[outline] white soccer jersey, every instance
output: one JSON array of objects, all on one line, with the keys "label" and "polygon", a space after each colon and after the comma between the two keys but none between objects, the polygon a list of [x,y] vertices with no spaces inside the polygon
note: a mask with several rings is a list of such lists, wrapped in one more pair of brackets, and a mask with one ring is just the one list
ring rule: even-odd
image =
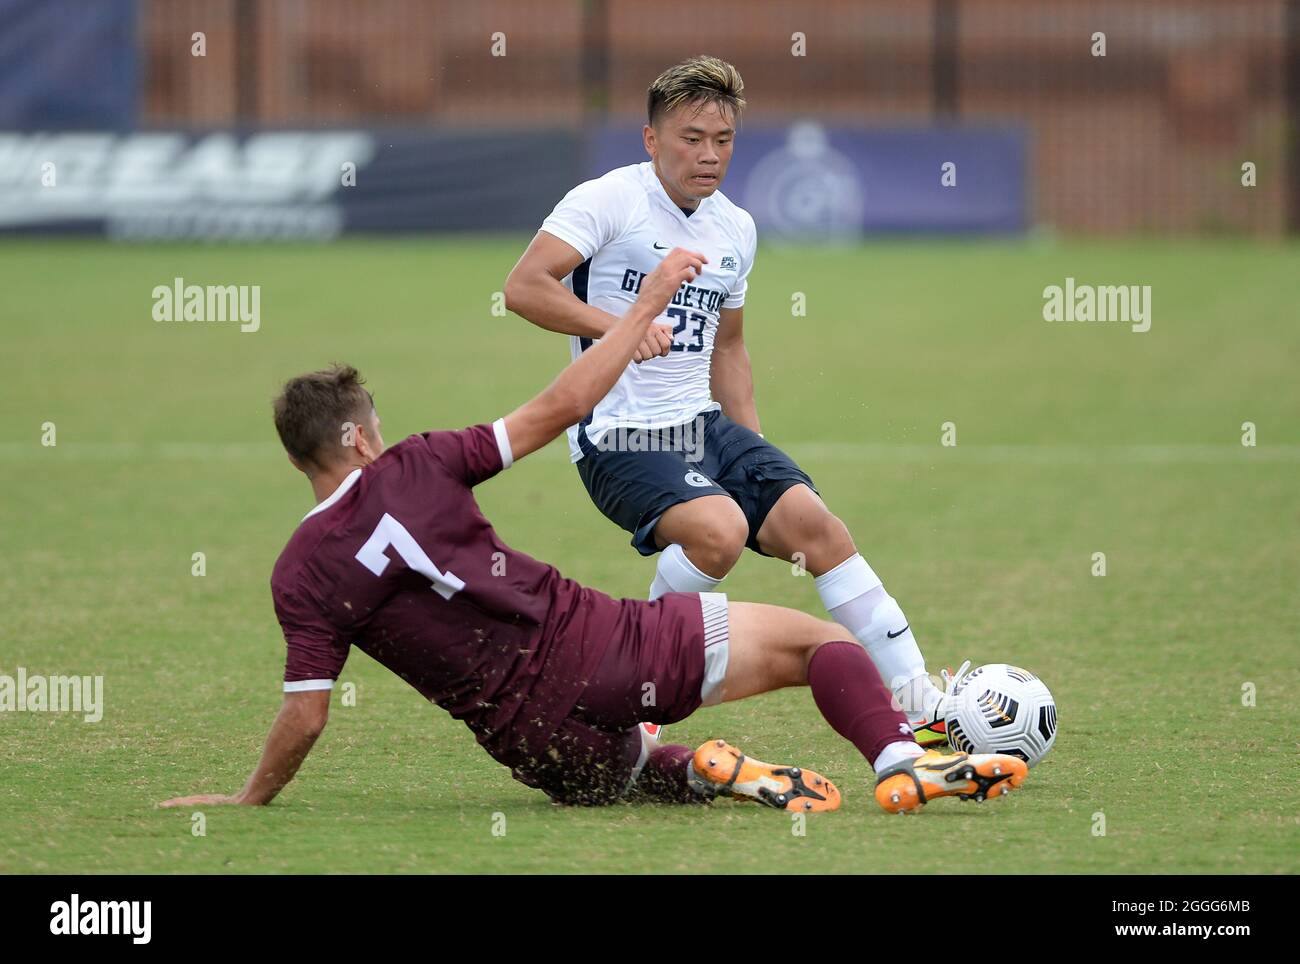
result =
[{"label": "white soccer jersey", "polygon": [[[657,323],[671,325],[674,340],[670,354],[640,363],[631,362],[616,385],[585,420],[567,430],[573,462],[582,457],[577,434],[583,431],[594,446],[611,427],[660,428],[686,423],[703,411],[719,408],[710,393],[710,360],[721,308],[741,308],[756,249],[756,232],[753,218],[719,192],[703,200],[689,217],[670,199],[648,161],[614,170],[569,191],[543,223],[541,229],[573,246],[587,260],[563,280],[579,299],[621,318],[635,301],[643,277],[653,271],[670,249],[681,246],[704,254],[708,261],[699,277],[683,286]],[[572,359],[592,344],[591,339],[571,336]]]}]

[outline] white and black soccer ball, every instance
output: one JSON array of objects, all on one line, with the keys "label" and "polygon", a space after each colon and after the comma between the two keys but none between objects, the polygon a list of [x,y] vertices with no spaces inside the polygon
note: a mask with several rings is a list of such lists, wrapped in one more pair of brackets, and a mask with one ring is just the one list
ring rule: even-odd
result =
[{"label": "white and black soccer ball", "polygon": [[1054,698],[1045,684],[1026,670],[1009,664],[995,663],[977,667],[954,681],[944,711],[948,740],[955,750],[973,754],[998,753],[1019,757],[1032,767],[1042,760],[1054,744],[1057,731],[1057,712]]}]

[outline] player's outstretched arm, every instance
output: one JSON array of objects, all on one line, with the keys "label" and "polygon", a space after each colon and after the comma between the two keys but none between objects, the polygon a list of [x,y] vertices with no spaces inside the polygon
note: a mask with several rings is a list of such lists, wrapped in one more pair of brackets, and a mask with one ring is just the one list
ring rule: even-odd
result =
[{"label": "player's outstretched arm", "polygon": [[330,690],[285,693],[281,709],[269,733],[261,760],[241,791],[235,795],[203,794],[170,799],[159,805],[166,807],[225,804],[262,805],[268,803],[291,781],[322,731],[327,722]]},{"label": "player's outstretched arm", "polygon": [[721,406],[725,417],[760,434],[761,430],[756,408],[751,362],[743,338],[743,308],[722,309],[711,360],[710,387],[712,396]]},{"label": "player's outstretched arm", "polygon": [[[618,320],[615,316],[580,300],[561,281],[584,261],[582,254],[568,243],[545,231],[539,231],[508,276],[503,290],[507,309],[546,330],[595,339],[601,338]],[[648,328],[633,358],[638,362],[667,354],[672,344],[671,327],[660,325]]]},{"label": "player's outstretched arm", "polygon": [[634,356],[654,318],[662,313],[682,284],[697,278],[707,260],[703,255],[678,248],[671,251],[654,271],[643,280],[637,301],[624,317],[618,320],[598,342],[564,370],[548,388],[505,418],[505,426],[513,456],[517,460],[540,448],[584,417],[611,389]]}]

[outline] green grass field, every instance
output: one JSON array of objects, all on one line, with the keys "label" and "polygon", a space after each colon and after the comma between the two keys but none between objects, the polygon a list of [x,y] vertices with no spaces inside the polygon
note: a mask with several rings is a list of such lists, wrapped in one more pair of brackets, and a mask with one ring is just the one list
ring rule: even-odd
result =
[{"label": "green grass field", "polygon": [[[340,679],[356,684],[356,706],[334,704],[330,725],[298,778],[270,808],[208,808],[206,836],[192,835],[190,813],[154,808],[175,794],[239,789],[278,708],[284,651],[267,590],[270,566],[312,499],[276,445],[268,402],[284,378],[335,359],[353,362],[370,378],[389,442],[430,427],[458,427],[499,416],[544,386],[568,357],[565,341],[490,309],[526,238],[342,243],[323,247],[130,247],[48,241],[0,244],[0,320],[8,362],[3,392],[0,673],[104,675],[106,713],[95,725],[66,713],[0,713],[0,872],[846,872],[1293,873],[1300,869],[1300,603],[1299,248],[1223,243],[895,243],[834,250],[764,248],[750,285],[746,325],[765,433],[801,461],[906,612],[934,672],[964,659],[1021,663],[1047,680],[1060,704],[1058,745],[1018,795],[983,806],[944,799],[913,818],[886,817],[873,803],[867,764],[822,722],[805,689],[703,711],[669,731],[675,743],[724,736],[757,756],[811,765],[840,782],[846,805],[794,836],[788,815],[726,802],[702,809],[644,805],[588,810],[556,809],[481,752],[466,730],[356,650]],[[558,444],[479,489],[479,500],[505,540],[614,595],[643,596],[654,569],[592,505]],[[1152,285],[1153,328],[1043,322],[1041,290],[1070,276],[1087,283]],[[261,284],[261,327],[153,322],[151,290],[179,275],[192,284]],[[821,614],[813,584],[778,561],[747,555],[723,587],[734,598],[776,602]],[[957,424],[957,447],[939,446],[942,422]],[[791,317],[792,293],[806,293],[807,316]],[[1240,444],[1244,421],[1256,423],[1258,446]],[[41,446],[42,423],[56,424],[57,445]],[[192,553],[206,554],[206,576],[191,576]],[[1106,553],[1107,575],[1092,576],[1093,553]]]}]

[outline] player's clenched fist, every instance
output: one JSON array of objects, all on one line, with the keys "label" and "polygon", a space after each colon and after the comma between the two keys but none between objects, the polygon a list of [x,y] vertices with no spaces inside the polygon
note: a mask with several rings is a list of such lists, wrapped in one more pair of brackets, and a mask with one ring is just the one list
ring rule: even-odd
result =
[{"label": "player's clenched fist", "polygon": [[670,352],[673,341],[671,327],[655,323],[650,325],[643,340],[634,357],[634,361],[642,362],[652,358],[666,355]]},{"label": "player's clenched fist", "polygon": [[642,282],[637,303],[654,309],[655,314],[662,313],[683,283],[692,281],[700,274],[707,259],[701,254],[681,248],[673,248],[663,260]]}]

